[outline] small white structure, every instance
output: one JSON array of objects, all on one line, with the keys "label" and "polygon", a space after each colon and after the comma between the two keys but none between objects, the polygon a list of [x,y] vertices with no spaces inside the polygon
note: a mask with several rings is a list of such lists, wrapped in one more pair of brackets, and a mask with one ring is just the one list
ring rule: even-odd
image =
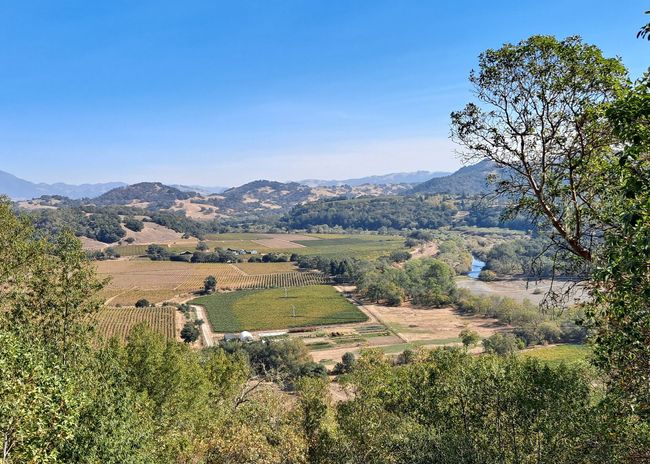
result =
[{"label": "small white structure", "polygon": [[253,335],[250,332],[246,331],[242,331],[239,336],[240,341],[243,342],[250,342],[254,341]]}]

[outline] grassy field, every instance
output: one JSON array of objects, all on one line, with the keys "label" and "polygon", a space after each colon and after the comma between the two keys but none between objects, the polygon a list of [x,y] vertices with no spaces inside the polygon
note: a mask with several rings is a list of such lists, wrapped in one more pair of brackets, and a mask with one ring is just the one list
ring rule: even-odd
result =
[{"label": "grassy field", "polygon": [[318,240],[300,241],[295,241],[304,247],[291,251],[298,254],[305,255],[319,255],[331,257],[338,256],[344,256],[369,259],[374,259],[380,256],[389,254],[392,251],[404,248],[404,238],[397,236],[363,235],[347,235],[334,238],[322,238]]},{"label": "grassy field", "polygon": [[592,350],[586,345],[566,345],[557,345],[548,347],[544,347],[521,351],[519,355],[523,357],[535,358],[550,364],[557,364],[563,361],[571,363],[571,362],[586,361],[588,360]]},{"label": "grassy field", "polygon": [[[190,303],[204,306],[208,314],[208,318],[215,332],[235,332],[245,330],[259,330],[276,329],[357,322],[363,322],[368,318],[332,287],[318,286],[290,288],[286,298],[284,289],[258,290],[249,290],[211,295],[195,299]],[[296,317],[293,317],[292,305],[296,307]]]},{"label": "grassy field", "polygon": [[175,338],[176,331],[175,322],[175,308],[171,307],[137,308],[130,307],[112,308],[107,307],[100,310],[98,314],[94,316],[98,335],[105,338],[116,337],[125,341],[133,327],[140,323],[144,323],[157,332],[170,339]]}]

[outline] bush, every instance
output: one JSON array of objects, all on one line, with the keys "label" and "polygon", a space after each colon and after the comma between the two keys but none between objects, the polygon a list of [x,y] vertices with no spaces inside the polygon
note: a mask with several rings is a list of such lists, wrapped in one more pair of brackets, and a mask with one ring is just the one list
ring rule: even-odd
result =
[{"label": "bush", "polygon": [[478,277],[479,280],[486,282],[491,282],[497,280],[497,275],[494,271],[483,269],[480,273]]},{"label": "bush", "polygon": [[183,327],[180,335],[185,343],[191,343],[196,341],[199,337],[199,331],[195,325],[190,322],[186,322]]},{"label": "bush", "polygon": [[459,337],[466,348],[472,347],[476,345],[481,341],[481,336],[476,332],[468,329],[464,329],[459,333]]},{"label": "bush", "polygon": [[483,345],[486,352],[489,353],[504,356],[515,353],[517,351],[525,347],[525,342],[513,334],[509,333],[497,333],[483,340]]},{"label": "bush", "polygon": [[140,299],[135,303],[135,307],[138,308],[145,308],[150,307],[153,305],[146,299]]},{"label": "bush", "polygon": [[191,262],[192,256],[193,255],[183,254],[172,254],[168,257],[170,261],[181,262],[187,262],[187,263]]},{"label": "bush", "polygon": [[391,252],[389,256],[389,260],[392,262],[397,262],[395,263],[404,262],[408,260],[411,259],[411,255],[408,251],[404,250],[396,250],[392,252]]},{"label": "bush", "polygon": [[196,250],[201,251],[205,251],[209,250],[209,246],[206,242],[202,241],[199,241],[196,246]]},{"label": "bush", "polygon": [[217,280],[215,276],[209,275],[211,276],[206,277],[204,281],[204,293],[208,294],[212,293],[216,290],[217,286]]},{"label": "bush", "polygon": [[342,357],[342,360],[336,364],[332,372],[335,375],[339,375],[348,373],[352,371],[356,362],[356,359],[354,354],[350,352],[346,352]]},{"label": "bush", "polygon": [[148,257],[152,260],[156,261],[161,260],[168,260],[171,254],[168,248],[160,245],[152,244],[147,247],[146,253]]},{"label": "bush", "polygon": [[140,220],[130,217],[125,220],[124,225],[127,229],[137,232],[142,231],[144,227],[144,223]]}]

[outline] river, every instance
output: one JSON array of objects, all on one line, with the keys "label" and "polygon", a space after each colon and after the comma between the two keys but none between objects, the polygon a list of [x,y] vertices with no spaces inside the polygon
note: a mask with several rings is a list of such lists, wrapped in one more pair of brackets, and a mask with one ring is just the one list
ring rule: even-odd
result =
[{"label": "river", "polygon": [[472,255],[472,271],[467,274],[470,278],[474,279],[478,279],[478,277],[481,271],[486,264],[486,263],[478,259]]}]

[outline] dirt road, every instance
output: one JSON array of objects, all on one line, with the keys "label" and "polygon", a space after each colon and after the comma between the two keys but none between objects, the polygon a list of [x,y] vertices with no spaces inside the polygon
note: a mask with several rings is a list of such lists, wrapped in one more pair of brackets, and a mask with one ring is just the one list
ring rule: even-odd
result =
[{"label": "dirt road", "polygon": [[204,308],[200,306],[196,305],[190,305],[196,311],[197,319],[201,319],[205,322],[200,326],[201,333],[204,343],[205,347],[210,347],[214,345],[214,341],[212,335],[211,328],[208,321]]}]

